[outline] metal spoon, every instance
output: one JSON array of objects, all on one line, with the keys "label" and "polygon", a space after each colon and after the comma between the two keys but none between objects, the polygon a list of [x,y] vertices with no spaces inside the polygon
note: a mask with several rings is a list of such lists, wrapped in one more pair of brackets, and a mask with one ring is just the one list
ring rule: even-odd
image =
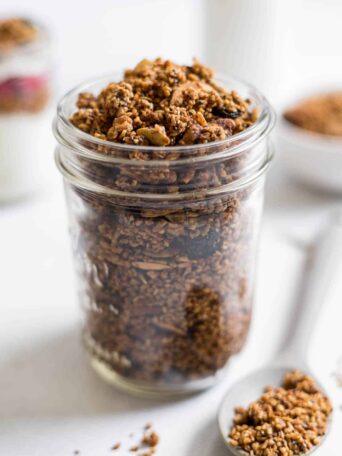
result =
[{"label": "metal spoon", "polygon": [[[271,385],[276,387],[281,385],[285,374],[290,370],[298,369],[307,374],[314,377],[307,363],[306,358],[310,337],[314,328],[320,309],[324,302],[327,291],[334,277],[338,266],[342,260],[342,214],[337,214],[331,220],[327,227],[318,238],[309,257],[306,274],[301,291],[294,321],[292,322],[284,348],[280,350],[271,363],[241,379],[231,387],[225,396],[219,408],[218,415],[218,424],[221,435],[225,443],[230,449],[232,455],[242,456],[247,453],[230,445],[228,434],[233,423],[234,411],[236,406],[246,407],[261,396],[266,386]],[[321,384],[315,379],[316,383],[323,393],[327,394]],[[320,445],[318,445],[306,454],[312,453]],[[330,429],[331,417],[327,429],[326,436]]]}]

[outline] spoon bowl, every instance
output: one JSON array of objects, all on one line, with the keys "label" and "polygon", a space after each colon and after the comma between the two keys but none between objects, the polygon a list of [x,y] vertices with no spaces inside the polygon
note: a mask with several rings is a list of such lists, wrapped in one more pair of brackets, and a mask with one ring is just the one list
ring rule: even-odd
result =
[{"label": "spoon bowl", "polygon": [[[241,406],[247,408],[249,404],[257,400],[264,392],[265,388],[269,385],[273,387],[281,387],[285,374],[294,370],[299,369],[305,374],[314,377],[307,367],[300,366],[278,365],[274,363],[253,372],[237,382],[230,388],[224,397],[220,405],[217,416],[220,433],[224,442],[229,449],[232,455],[240,456],[249,454],[242,450],[232,446],[229,440],[229,433],[233,424],[234,414],[235,407]],[[310,454],[318,448],[329,433],[331,425],[331,414],[328,421],[327,431],[325,435],[321,440],[320,444],[312,448],[306,455]],[[315,379],[314,379],[317,386],[322,393],[326,395],[325,391],[321,384]]]}]

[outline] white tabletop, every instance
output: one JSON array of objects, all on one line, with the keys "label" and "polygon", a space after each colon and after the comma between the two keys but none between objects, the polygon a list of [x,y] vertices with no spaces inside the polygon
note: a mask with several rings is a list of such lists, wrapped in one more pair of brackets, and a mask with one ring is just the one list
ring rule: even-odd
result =
[{"label": "white tabletop", "polygon": [[[328,212],[340,203],[338,198],[316,195],[293,185],[278,173],[276,165],[270,179],[260,247],[257,295],[253,324],[248,343],[242,354],[233,361],[227,376],[218,386],[202,394],[181,400],[162,402],[134,398],[113,389],[99,379],[89,366],[79,339],[79,311],[75,295],[73,271],[66,226],[66,215],[60,178],[55,171],[51,172],[50,188],[38,199],[25,203],[0,208],[0,322],[0,454],[8,456],[69,456],[77,449],[83,456],[99,456],[110,454],[109,448],[119,440],[125,446],[114,454],[129,454],[125,448],[136,443],[146,422],[152,422],[161,439],[157,454],[164,456],[223,455],[227,453],[219,438],[216,426],[216,411],[225,391],[234,380],[270,359],[281,342],[295,301],[296,289],[300,280],[306,253],[306,248]],[[319,452],[320,455],[334,456],[339,446],[338,428],[342,426],[342,388],[338,388],[332,373],[342,352],[341,310],[342,282],[328,295],[314,335],[308,357],[317,375],[326,385],[335,405],[334,428]],[[132,431],[136,437],[128,437]]]}]

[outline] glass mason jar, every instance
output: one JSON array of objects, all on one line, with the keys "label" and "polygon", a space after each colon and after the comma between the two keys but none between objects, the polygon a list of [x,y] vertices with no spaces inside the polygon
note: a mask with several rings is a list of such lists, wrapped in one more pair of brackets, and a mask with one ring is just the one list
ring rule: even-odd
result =
[{"label": "glass mason jar", "polygon": [[50,109],[52,69],[52,54],[50,38],[46,30],[42,27],[35,25],[39,35],[31,42],[15,46],[5,50],[0,48],[0,203],[5,202],[23,197],[35,191],[40,187],[46,168],[46,149],[51,142],[49,134],[52,114]]},{"label": "glass mason jar", "polygon": [[247,130],[221,141],[205,144],[175,147],[132,146],[100,140],[74,127],[68,119],[74,111],[77,95],[81,92],[97,93],[109,82],[108,78],[77,87],[66,95],[59,104],[54,130],[58,143],[56,154],[57,165],[64,177],[70,220],[72,243],[79,283],[79,297],[84,313],[84,341],[93,366],[100,375],[114,384],[132,391],[153,394],[173,394],[189,392],[209,387],[220,377],[231,357],[243,348],[250,325],[253,296],[256,250],[263,199],[264,177],[272,156],[268,138],[274,122],[274,114],[267,102],[254,88],[229,78],[219,78],[219,82],[249,98],[260,113],[258,121]]}]

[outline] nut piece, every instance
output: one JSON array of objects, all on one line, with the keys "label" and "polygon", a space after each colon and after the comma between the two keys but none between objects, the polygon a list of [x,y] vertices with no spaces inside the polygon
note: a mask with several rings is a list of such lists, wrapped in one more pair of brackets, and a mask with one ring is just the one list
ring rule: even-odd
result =
[{"label": "nut piece", "polygon": [[157,146],[165,146],[169,144],[170,144],[170,138],[166,135],[165,128],[159,125],[155,125],[155,127],[146,128],[141,128],[137,131],[138,135],[144,136],[149,142],[151,144]]}]

